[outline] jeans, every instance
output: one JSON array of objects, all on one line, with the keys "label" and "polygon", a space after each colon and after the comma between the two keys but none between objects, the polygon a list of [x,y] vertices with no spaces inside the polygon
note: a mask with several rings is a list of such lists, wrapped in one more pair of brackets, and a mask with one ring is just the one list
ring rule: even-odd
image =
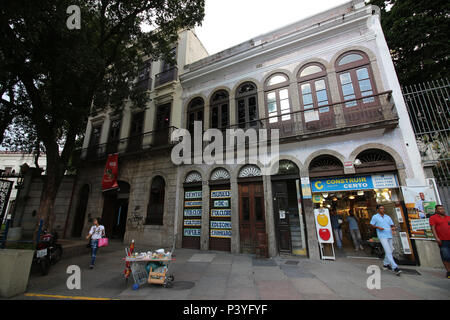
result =
[{"label": "jeans", "polygon": [[342,248],[342,229],[340,228],[336,229],[333,229],[334,236],[336,241],[337,245],[338,248]]},{"label": "jeans", "polygon": [[392,254],[393,252],[393,245],[392,238],[381,238],[379,239],[382,245],[385,252],[385,257],[383,263],[385,265],[390,265],[394,271],[398,266],[395,262]]},{"label": "jeans", "polygon": [[359,249],[357,248],[361,245],[362,247],[362,242],[360,232],[358,229],[351,229],[349,230],[352,238],[355,249]]},{"label": "jeans", "polygon": [[98,240],[91,240],[91,265],[94,265],[96,257],[96,253],[97,253],[99,247],[98,246]]}]

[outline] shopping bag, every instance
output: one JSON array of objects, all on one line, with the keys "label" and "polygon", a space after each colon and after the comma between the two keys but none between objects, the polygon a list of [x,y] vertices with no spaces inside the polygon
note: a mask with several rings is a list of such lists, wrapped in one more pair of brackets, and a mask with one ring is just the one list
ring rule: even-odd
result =
[{"label": "shopping bag", "polygon": [[108,246],[108,238],[100,238],[98,244],[99,247],[103,247]]}]

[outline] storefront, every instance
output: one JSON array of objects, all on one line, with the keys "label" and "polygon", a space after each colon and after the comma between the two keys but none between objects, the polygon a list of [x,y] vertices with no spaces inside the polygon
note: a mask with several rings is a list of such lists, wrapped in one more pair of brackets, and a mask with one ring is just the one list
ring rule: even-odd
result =
[{"label": "storefront", "polygon": [[[376,231],[370,227],[371,218],[376,212],[376,205],[384,205],[385,213],[391,217],[399,231],[394,234],[394,247],[397,251],[398,257],[406,263],[414,261],[411,243],[408,236],[407,218],[405,215],[401,191],[396,173],[377,173],[373,174],[319,178],[311,178],[311,186],[313,202],[316,208],[327,208],[331,214],[335,213],[342,217],[340,226],[342,231],[342,250],[348,255],[366,256],[370,256],[374,254],[372,243],[377,243]],[[354,242],[350,230],[348,217],[353,214],[356,219],[364,249],[360,249],[359,242]],[[337,247],[337,242],[335,238],[333,246]]]},{"label": "storefront", "polygon": [[195,171],[188,174],[185,180],[184,187],[184,192],[183,225],[183,231],[182,246],[183,248],[200,249],[202,218],[202,180],[201,175]]}]

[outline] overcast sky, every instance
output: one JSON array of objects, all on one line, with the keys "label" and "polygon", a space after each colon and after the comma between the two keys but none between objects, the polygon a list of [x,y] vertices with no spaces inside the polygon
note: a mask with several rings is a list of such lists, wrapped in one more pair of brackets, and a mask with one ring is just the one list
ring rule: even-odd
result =
[{"label": "overcast sky", "polygon": [[350,2],[347,0],[205,0],[205,17],[201,27],[195,29],[197,35],[207,49],[209,54],[213,54],[236,45],[260,35],[332,8],[344,3]]}]

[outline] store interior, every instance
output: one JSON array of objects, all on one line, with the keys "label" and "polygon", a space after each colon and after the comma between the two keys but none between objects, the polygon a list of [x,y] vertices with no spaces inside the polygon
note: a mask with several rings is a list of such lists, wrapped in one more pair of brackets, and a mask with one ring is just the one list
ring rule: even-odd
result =
[{"label": "store interior", "polygon": [[[329,208],[330,216],[334,208],[338,214],[343,217],[341,226],[342,232],[342,250],[338,250],[335,238],[334,246],[337,256],[341,254],[356,256],[373,256],[377,253],[373,251],[371,239],[376,240],[376,231],[370,227],[370,221],[373,215],[376,214],[376,205],[381,204],[385,207],[385,211],[393,220],[396,224],[395,213],[395,204],[398,200],[398,189],[375,189],[369,190],[342,191],[333,193],[313,193],[313,201],[316,208]],[[351,236],[348,219],[351,212],[353,212],[356,218],[361,238],[361,243],[364,249],[355,246]]]}]

